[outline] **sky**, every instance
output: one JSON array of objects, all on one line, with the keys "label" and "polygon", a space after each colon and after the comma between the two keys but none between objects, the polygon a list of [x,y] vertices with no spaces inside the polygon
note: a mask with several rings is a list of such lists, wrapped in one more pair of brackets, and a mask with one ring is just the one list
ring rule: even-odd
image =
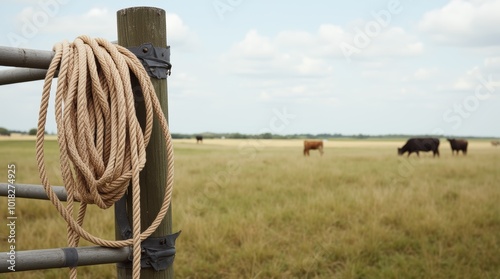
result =
[{"label": "sky", "polygon": [[[1,7],[0,14],[0,45],[45,50],[51,50],[54,44],[63,40],[73,41],[79,34],[116,40],[116,14],[118,10],[136,6],[150,6],[165,9],[167,16],[167,42],[171,49],[172,75],[168,77],[169,121],[171,133],[200,133],[205,132],[259,134],[339,133],[346,135],[422,134],[433,135],[500,137],[500,4],[500,0],[435,0],[431,1],[383,0],[340,1],[332,0],[291,1],[233,0],[138,1],[15,0]],[[42,81],[0,86],[0,126],[12,130],[28,130],[37,126]],[[46,131],[57,132],[53,115],[47,124]]]}]

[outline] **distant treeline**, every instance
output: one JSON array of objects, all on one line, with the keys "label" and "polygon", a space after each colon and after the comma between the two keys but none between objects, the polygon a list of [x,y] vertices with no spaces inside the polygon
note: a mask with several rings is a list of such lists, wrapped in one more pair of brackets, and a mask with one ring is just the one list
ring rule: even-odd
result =
[{"label": "distant treeline", "polygon": [[336,138],[375,139],[379,138],[388,139],[395,138],[393,139],[416,137],[427,137],[450,138],[484,139],[491,139],[494,137],[480,137],[474,136],[460,137],[445,135],[416,135],[398,134],[376,135],[357,134],[351,135],[346,135],[338,133],[329,134],[331,133],[309,134],[310,133],[302,134],[296,134],[282,135],[269,133],[257,134],[228,133],[221,133],[203,132],[205,133],[188,134],[176,133],[172,133],[172,138],[177,139],[185,139],[194,138],[199,135],[206,139],[218,139],[222,138],[229,139],[329,139]]},{"label": "distant treeline", "polygon": [[[36,135],[37,133],[37,128],[33,128],[28,131],[13,130],[9,130],[3,127],[0,127],[0,136],[9,136],[12,134],[31,135]],[[45,134],[48,134],[47,130],[46,132],[45,130]]]},{"label": "distant treeline", "polygon": [[338,137],[344,137],[340,134],[315,134],[317,135],[309,134],[297,134],[283,135],[267,133],[257,134],[228,133],[219,133],[203,132],[205,133],[189,134],[172,133],[172,138],[177,139],[195,138],[195,136],[200,135],[205,139],[218,139],[222,138],[229,139],[304,139],[309,138],[318,139]]},{"label": "distant treeline", "polygon": [[[312,134],[308,133],[300,134],[292,134],[284,135],[268,133],[256,134],[230,133],[222,133],[205,132],[201,133],[188,134],[180,133],[171,133],[173,139],[187,139],[194,138],[199,135],[206,139],[219,139],[223,138],[230,139],[331,139],[336,138],[375,139],[379,138],[388,139],[394,138],[395,139],[415,137],[427,137],[450,138],[483,139],[499,139],[494,137],[483,137],[471,136],[459,137],[447,135],[419,135],[397,134],[376,135],[358,134],[345,135],[338,133],[328,133]],[[12,134],[36,135],[37,129],[33,128],[28,131],[9,130],[0,126],[0,136],[8,136]]]}]

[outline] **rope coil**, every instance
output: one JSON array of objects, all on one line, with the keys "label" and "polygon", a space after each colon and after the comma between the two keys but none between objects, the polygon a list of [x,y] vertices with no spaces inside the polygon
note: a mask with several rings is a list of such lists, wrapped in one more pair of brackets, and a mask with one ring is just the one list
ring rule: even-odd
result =
[{"label": "rope coil", "polygon": [[[168,125],[148,74],[137,57],[125,48],[99,38],[93,39],[86,36],[80,36],[71,43],[65,41],[55,44],[53,49],[55,53],[45,78],[40,108],[36,144],[36,156],[41,182],[50,200],[68,225],[68,246],[77,247],[80,237],[97,245],[108,247],[120,247],[133,245],[133,278],[139,278],[140,274],[141,241],[149,237],[161,223],[170,205],[173,187],[173,148]],[[155,115],[166,141],[167,163],[167,178],[164,199],[157,216],[148,228],[141,233],[139,172],[143,169],[146,161],[146,148],[150,139]],[[103,209],[109,208],[125,194],[130,183],[132,190],[132,218],[133,238],[119,241],[102,239],[87,232],[82,226],[88,204],[95,204]],[[46,170],[44,155],[44,137],[47,112],[53,79],[59,70],[55,100],[55,110],[62,177],[67,193],[67,205],[65,208],[52,189]],[[132,77],[136,78],[142,90],[146,115],[144,132],[137,119],[131,82]],[[73,200],[80,201],[80,207],[75,220]],[[76,278],[76,268],[71,268],[70,276]]]}]

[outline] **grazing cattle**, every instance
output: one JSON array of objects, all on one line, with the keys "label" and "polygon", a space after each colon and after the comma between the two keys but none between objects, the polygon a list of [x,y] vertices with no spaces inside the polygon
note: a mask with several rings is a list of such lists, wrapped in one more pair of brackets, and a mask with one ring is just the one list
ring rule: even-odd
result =
[{"label": "grazing cattle", "polygon": [[323,154],[323,141],[306,141],[308,140],[304,141],[304,152],[303,150],[304,156],[308,156],[310,155],[309,152],[311,150],[318,150],[322,156]]},{"label": "grazing cattle", "polygon": [[495,147],[499,145],[500,145],[500,141],[491,141],[492,146],[496,146]]},{"label": "grazing cattle", "polygon": [[456,150],[456,154],[458,155],[460,150],[461,152],[462,150],[463,155],[466,155],[467,153],[468,140],[452,139],[447,139],[450,143],[452,151],[452,155],[454,155]]},{"label": "grazing cattle", "polygon": [[406,152],[408,152],[408,158],[412,152],[415,152],[419,157],[419,151],[427,152],[432,150],[434,158],[437,155],[439,158],[439,139],[435,138],[410,138],[402,148],[398,148],[398,155],[402,155]]},{"label": "grazing cattle", "polygon": [[203,136],[201,135],[197,135],[196,138],[196,142],[198,143],[202,143],[203,141]]}]

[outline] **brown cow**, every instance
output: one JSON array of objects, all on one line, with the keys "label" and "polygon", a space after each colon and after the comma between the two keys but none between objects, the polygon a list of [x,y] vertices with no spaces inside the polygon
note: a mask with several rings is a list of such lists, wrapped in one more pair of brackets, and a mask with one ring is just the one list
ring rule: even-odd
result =
[{"label": "brown cow", "polygon": [[500,141],[491,141],[492,146],[499,146],[500,145]]},{"label": "brown cow", "polygon": [[304,152],[304,156],[309,156],[309,151],[312,150],[318,150],[322,156],[323,154],[323,141],[306,141],[308,140],[304,141],[304,149],[303,154]]},{"label": "brown cow", "polygon": [[467,140],[455,139],[449,139],[449,138],[447,139],[450,143],[452,151],[452,155],[454,155],[456,150],[456,152],[457,156],[461,150],[464,156],[465,155],[467,154],[468,141]]}]

